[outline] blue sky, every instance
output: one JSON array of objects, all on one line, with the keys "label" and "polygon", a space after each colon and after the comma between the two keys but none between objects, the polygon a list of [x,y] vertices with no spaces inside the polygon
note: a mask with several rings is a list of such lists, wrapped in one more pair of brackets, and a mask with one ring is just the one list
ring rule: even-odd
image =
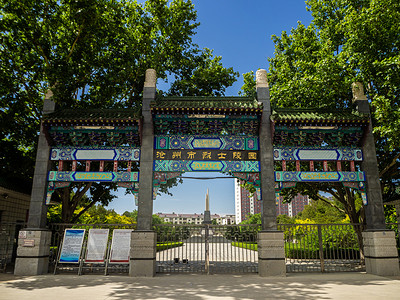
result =
[{"label": "blue sky", "polygon": [[[306,6],[303,0],[253,0],[249,1],[241,0],[193,0],[200,24],[194,37],[194,41],[202,48],[206,47],[214,50],[214,56],[221,56],[224,67],[231,67],[241,74],[237,82],[226,91],[226,96],[236,96],[243,84],[242,74],[259,69],[268,69],[267,57],[272,57],[274,53],[274,45],[271,39],[272,35],[281,35],[282,31],[290,31],[300,21],[307,26],[311,21],[311,14],[306,10]],[[200,213],[204,211],[205,195],[208,187],[210,191],[210,205],[211,213],[228,214],[234,214],[234,179],[197,180],[185,179],[183,184],[170,190],[173,196],[163,194],[154,201],[154,213],[160,212],[191,213]],[[108,207],[119,213],[136,209],[132,195],[125,195],[122,188],[118,193],[118,197]],[[220,177],[224,175],[217,173],[197,172],[183,174],[192,177]],[[165,83],[159,82],[157,88],[164,89]]]}]

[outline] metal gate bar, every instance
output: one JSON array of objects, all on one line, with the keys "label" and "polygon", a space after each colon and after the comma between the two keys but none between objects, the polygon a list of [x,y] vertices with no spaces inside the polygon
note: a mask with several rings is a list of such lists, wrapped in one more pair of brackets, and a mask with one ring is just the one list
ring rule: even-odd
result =
[{"label": "metal gate bar", "polygon": [[361,224],[279,224],[278,230],[284,231],[286,264],[287,272],[334,272],[363,271],[365,268],[363,259],[362,259],[357,236],[355,228],[361,230]]},{"label": "metal gate bar", "polygon": [[[258,273],[257,233],[261,229],[259,225],[217,225],[161,224],[153,226],[157,234],[157,252],[156,256],[157,272],[164,273],[182,272],[199,273],[207,273],[206,262],[209,266],[208,273]],[[360,253],[357,235],[354,228],[362,229],[362,224],[278,224],[278,230],[284,231],[286,263],[287,272],[330,272],[361,271],[365,269],[364,262]],[[59,242],[65,228],[109,228],[111,233],[116,228],[134,228],[136,224],[50,224],[49,229],[53,231],[51,247],[50,266],[50,271],[54,270],[54,265],[58,250]],[[116,273],[127,272],[126,266],[114,269]],[[5,247],[3,251],[9,253],[11,248],[4,242]],[[207,259],[205,249],[209,250]],[[7,233],[3,235],[8,237],[12,234]],[[206,238],[206,231],[208,227],[208,238]]]},{"label": "metal gate bar", "polygon": [[157,267],[157,272],[161,273],[184,272],[215,274],[216,273],[251,273],[258,272],[258,256],[257,249],[255,245],[259,228],[260,225],[183,225],[161,224],[153,227],[157,233],[158,250],[156,255]]}]

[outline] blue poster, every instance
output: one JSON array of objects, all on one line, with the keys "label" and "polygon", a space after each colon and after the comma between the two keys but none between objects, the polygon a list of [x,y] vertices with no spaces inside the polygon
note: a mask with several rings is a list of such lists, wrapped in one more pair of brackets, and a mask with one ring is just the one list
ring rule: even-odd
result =
[{"label": "blue poster", "polygon": [[61,251],[59,263],[79,263],[85,231],[85,229],[66,229],[64,234],[64,238]]}]

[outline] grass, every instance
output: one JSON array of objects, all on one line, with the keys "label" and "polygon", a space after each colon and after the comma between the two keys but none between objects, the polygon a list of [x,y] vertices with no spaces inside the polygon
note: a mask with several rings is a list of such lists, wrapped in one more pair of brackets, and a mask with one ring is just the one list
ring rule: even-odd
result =
[{"label": "grass", "polygon": [[166,243],[157,243],[157,247],[156,250],[159,251],[160,251],[177,247],[183,246],[183,242],[168,242]]},{"label": "grass", "polygon": [[[319,248],[312,247],[308,249],[297,248],[297,246],[286,242],[285,245],[285,254],[286,258],[309,259],[313,258],[314,259],[319,259]],[[328,250],[324,248],[323,251],[325,259],[330,259],[338,257],[345,257],[350,256],[356,259],[359,259],[359,250],[350,248],[334,248]],[[247,242],[231,242],[232,246],[257,251],[258,247],[257,243]]]},{"label": "grass", "polygon": [[258,250],[258,246],[257,243],[247,242],[231,242],[232,246],[237,247],[243,248],[256,251]]}]

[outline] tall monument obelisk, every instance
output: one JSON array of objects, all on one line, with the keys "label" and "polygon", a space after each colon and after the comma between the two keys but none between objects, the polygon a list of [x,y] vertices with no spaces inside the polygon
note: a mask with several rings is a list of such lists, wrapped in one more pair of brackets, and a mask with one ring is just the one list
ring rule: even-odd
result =
[{"label": "tall monument obelisk", "polygon": [[204,218],[204,222],[202,223],[207,224],[211,224],[211,218],[209,204],[209,190],[207,188],[206,200],[205,205]]}]

